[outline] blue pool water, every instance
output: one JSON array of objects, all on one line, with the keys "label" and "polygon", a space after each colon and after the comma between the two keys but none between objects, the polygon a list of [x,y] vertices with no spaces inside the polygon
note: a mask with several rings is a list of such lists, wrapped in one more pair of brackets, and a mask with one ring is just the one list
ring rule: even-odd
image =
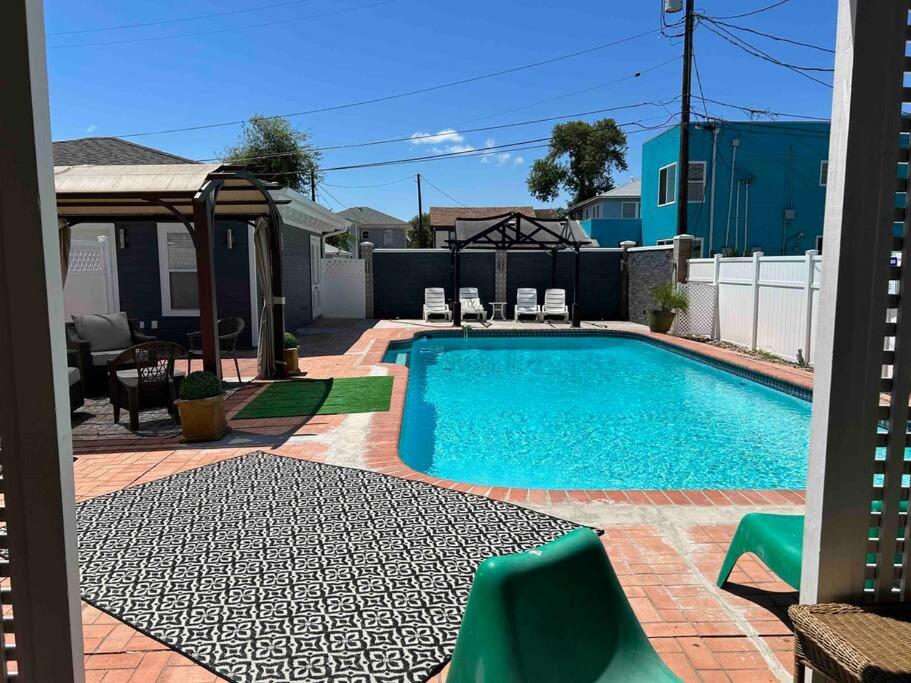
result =
[{"label": "blue pool water", "polygon": [[535,488],[664,489],[803,488],[805,484],[810,413],[810,403],[640,340],[616,337],[539,337],[429,338],[415,340],[410,351],[410,369],[399,454],[413,468],[443,478],[467,483]]}]

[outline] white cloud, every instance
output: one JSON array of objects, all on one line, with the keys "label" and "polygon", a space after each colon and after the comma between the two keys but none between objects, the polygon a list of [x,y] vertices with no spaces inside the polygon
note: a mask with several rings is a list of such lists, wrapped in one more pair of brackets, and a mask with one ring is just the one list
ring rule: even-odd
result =
[{"label": "white cloud", "polygon": [[444,129],[436,133],[418,132],[413,133],[411,137],[412,144],[431,144],[454,143],[459,143],[464,141],[464,137],[453,129]]},{"label": "white cloud", "polygon": [[513,164],[516,165],[520,165],[524,163],[524,158],[521,156],[517,156],[513,158]]},{"label": "white cloud", "polygon": [[94,124],[90,124],[85,130],[85,133],[91,133],[96,131],[97,129],[97,125],[93,123]]}]

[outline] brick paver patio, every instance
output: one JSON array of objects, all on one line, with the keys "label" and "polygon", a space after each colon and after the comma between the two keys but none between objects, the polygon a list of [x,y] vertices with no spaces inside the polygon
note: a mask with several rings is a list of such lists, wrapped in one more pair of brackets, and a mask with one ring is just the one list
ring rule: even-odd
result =
[{"label": "brick paver patio", "polygon": [[[293,457],[367,468],[514,502],[604,529],[603,541],[635,611],[652,642],[672,669],[687,681],[788,681],[792,670],[792,638],[785,611],[797,595],[753,556],[741,558],[725,590],[718,590],[713,583],[737,521],[746,512],[758,509],[801,512],[803,491],[551,491],[481,487],[445,482],[414,472],[398,459],[396,450],[408,368],[380,363],[388,341],[408,338],[425,326],[412,322],[332,321],[312,326],[302,338],[301,369],[313,378],[391,374],[394,378],[392,409],[387,413],[232,421],[233,432],[223,441],[203,447],[183,447],[176,438],[77,439],[75,471],[77,501],[259,449]],[[87,680],[98,683],[200,682],[221,680],[185,657],[86,604],[83,611]],[[810,388],[812,374],[697,343],[675,340],[698,351]],[[229,418],[263,386],[254,382],[231,396]],[[255,375],[255,358],[241,360],[241,372],[245,379]],[[225,363],[225,377],[233,378],[233,363]]]}]

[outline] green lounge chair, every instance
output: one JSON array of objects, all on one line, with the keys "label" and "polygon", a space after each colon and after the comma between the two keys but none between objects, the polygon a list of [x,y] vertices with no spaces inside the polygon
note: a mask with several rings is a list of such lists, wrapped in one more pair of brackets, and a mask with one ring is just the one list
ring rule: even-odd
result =
[{"label": "green lounge chair", "polygon": [[[722,588],[739,557],[746,552],[753,552],[776,574],[796,591],[800,589],[804,516],[761,513],[749,513],[742,518],[730,545],[717,580],[717,587]],[[876,500],[871,503],[871,511],[875,513],[882,510],[882,501]],[[899,503],[900,512],[908,512],[908,501],[904,500]],[[874,538],[878,530],[871,528],[869,532],[869,538]],[[903,529],[899,529],[899,535],[903,535]]]},{"label": "green lounge chair", "polygon": [[761,513],[749,513],[742,518],[732,540],[717,580],[717,587],[723,587],[739,557],[746,552],[754,552],[776,574],[786,583],[798,591],[800,586],[804,516]]},{"label": "green lounge chair", "polygon": [[530,683],[568,681],[583,683],[611,681],[654,683],[681,681],[665,665],[649,642],[633,612],[597,535],[589,529],[578,529],[533,551],[484,560],[476,572],[446,683]]}]

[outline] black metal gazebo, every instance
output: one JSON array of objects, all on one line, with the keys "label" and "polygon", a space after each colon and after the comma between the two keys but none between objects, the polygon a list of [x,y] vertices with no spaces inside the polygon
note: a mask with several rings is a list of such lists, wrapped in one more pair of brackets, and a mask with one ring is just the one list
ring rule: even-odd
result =
[{"label": "black metal gazebo", "polygon": [[456,218],[453,239],[447,240],[450,248],[453,285],[453,300],[452,309],[453,325],[459,326],[461,322],[459,254],[464,249],[511,250],[535,250],[548,251],[552,257],[552,281],[556,278],[556,257],[561,250],[572,249],[575,255],[574,280],[572,302],[572,326],[580,327],[580,256],[582,247],[592,243],[578,221],[570,219],[536,219],[517,212],[484,218]]}]

